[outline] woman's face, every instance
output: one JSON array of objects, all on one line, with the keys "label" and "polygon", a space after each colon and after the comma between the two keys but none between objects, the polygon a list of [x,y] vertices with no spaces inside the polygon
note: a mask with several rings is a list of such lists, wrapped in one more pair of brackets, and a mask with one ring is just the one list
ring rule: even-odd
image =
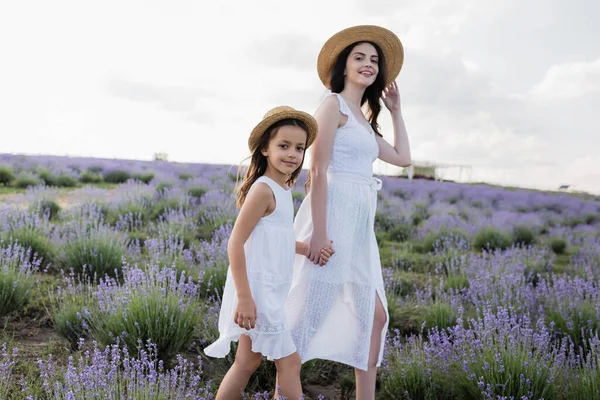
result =
[{"label": "woman's face", "polygon": [[369,43],[360,43],[352,49],[347,59],[345,73],[346,83],[352,83],[360,86],[367,87],[375,82],[379,69],[379,56],[374,46]]}]

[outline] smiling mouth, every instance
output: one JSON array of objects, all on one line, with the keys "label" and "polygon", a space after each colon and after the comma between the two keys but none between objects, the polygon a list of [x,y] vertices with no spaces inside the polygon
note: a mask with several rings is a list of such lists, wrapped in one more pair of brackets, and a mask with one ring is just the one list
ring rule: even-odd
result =
[{"label": "smiling mouth", "polygon": [[370,71],[360,71],[362,72],[358,72],[362,75],[366,77],[372,77],[373,75],[374,74]]},{"label": "smiling mouth", "polygon": [[297,164],[295,162],[287,161],[282,161],[286,164],[292,166],[296,166]]}]

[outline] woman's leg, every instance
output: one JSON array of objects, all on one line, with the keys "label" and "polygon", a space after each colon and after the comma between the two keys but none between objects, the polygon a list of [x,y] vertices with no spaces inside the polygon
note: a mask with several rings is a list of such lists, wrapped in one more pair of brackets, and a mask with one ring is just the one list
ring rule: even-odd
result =
[{"label": "woman's leg", "polygon": [[[302,388],[300,380],[301,358],[297,352],[291,355],[275,361],[277,371],[275,399],[279,399],[280,395],[289,400],[299,400],[302,396]],[[279,386],[279,392],[277,389]]]},{"label": "woman's leg", "polygon": [[252,352],[252,343],[250,339],[247,335],[241,335],[239,341],[238,348],[236,354],[235,361],[225,376],[219,387],[216,400],[233,400],[242,398],[242,393],[245,389],[251,376],[260,365],[262,358],[262,354]]},{"label": "woman's leg", "polygon": [[355,369],[356,385],[356,400],[374,400],[376,387],[377,367],[376,367],[379,357],[382,336],[382,332],[385,327],[387,320],[386,312],[380,299],[376,292],[376,299],[373,326],[371,335],[369,356],[368,363],[368,370],[366,371]]}]

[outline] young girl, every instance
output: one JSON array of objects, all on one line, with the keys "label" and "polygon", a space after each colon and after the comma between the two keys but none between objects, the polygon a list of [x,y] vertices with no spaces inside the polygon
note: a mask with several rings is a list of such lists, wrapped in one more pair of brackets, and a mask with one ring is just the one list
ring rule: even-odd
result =
[{"label": "young girl", "polygon": [[[313,147],[310,172],[310,193],[303,202],[296,216],[295,226],[298,239],[310,242],[308,257],[297,257],[288,303],[288,316],[295,344],[303,362],[316,358],[338,361],[355,368],[357,400],[375,400],[377,367],[381,364],[388,321],[387,306],[378,248],[374,230],[377,194],[382,182],[373,176],[372,164],[377,158],[397,166],[411,165],[410,147],[402,114],[398,89],[394,81],[401,69],[404,54],[401,42],[393,32],[377,26],[355,26],[334,34],[322,47],[317,64],[320,80],[333,93],[325,99],[315,115],[319,128],[319,133]],[[394,145],[389,144],[381,135],[378,119],[382,107],[381,102],[389,110],[394,130]],[[319,262],[321,249],[329,244],[331,238],[335,242],[336,253],[325,267],[315,266]]]},{"label": "young girl", "polygon": [[[268,112],[252,132],[248,143],[252,158],[246,177],[237,192],[237,204],[241,209],[228,243],[229,267],[219,319],[220,338],[203,351],[210,357],[224,357],[230,352],[230,342],[239,340],[235,361],[220,385],[216,400],[240,399],[250,377],[259,366],[264,355],[274,360],[277,369],[280,394],[290,399],[299,399],[302,395],[300,376],[301,361],[291,336],[285,314],[285,303],[292,278],[292,271],[295,254],[307,255],[308,244],[296,242],[293,224],[294,211],[291,190],[302,168],[305,151],[316,138],[317,124],[312,116],[289,107],[276,107]],[[329,245],[320,254],[323,265],[334,252]]]}]

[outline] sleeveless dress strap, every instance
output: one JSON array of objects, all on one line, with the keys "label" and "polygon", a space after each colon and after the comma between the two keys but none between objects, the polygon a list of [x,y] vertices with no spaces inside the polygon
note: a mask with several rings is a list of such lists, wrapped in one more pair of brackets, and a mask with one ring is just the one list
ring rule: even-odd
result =
[{"label": "sleeveless dress strap", "polygon": [[341,112],[348,117],[348,120],[351,120],[360,126],[369,131],[369,133],[375,133],[370,123],[368,123],[368,127],[366,127],[356,118],[354,114],[350,109],[347,103],[344,99],[340,94],[329,91],[330,95],[334,95],[337,97],[340,107],[340,112]]},{"label": "sleeveless dress strap", "polygon": [[328,92],[331,94],[329,95],[333,95],[337,97],[340,109],[340,112],[347,116],[349,118],[353,118],[353,115],[349,107],[345,101],[342,96],[337,93],[332,92]]},{"label": "sleeveless dress strap", "polygon": [[284,189],[278,184],[271,179],[267,177],[263,176],[260,176],[254,183],[252,186],[253,187],[258,183],[262,182],[263,183],[267,184],[273,193],[274,197],[278,205],[281,197],[282,193],[285,189]]},{"label": "sleeveless dress strap", "polygon": [[276,196],[276,192],[275,183],[273,182],[269,179],[263,176],[261,176],[253,183],[252,187],[259,183],[264,183],[268,185],[275,196]]}]

